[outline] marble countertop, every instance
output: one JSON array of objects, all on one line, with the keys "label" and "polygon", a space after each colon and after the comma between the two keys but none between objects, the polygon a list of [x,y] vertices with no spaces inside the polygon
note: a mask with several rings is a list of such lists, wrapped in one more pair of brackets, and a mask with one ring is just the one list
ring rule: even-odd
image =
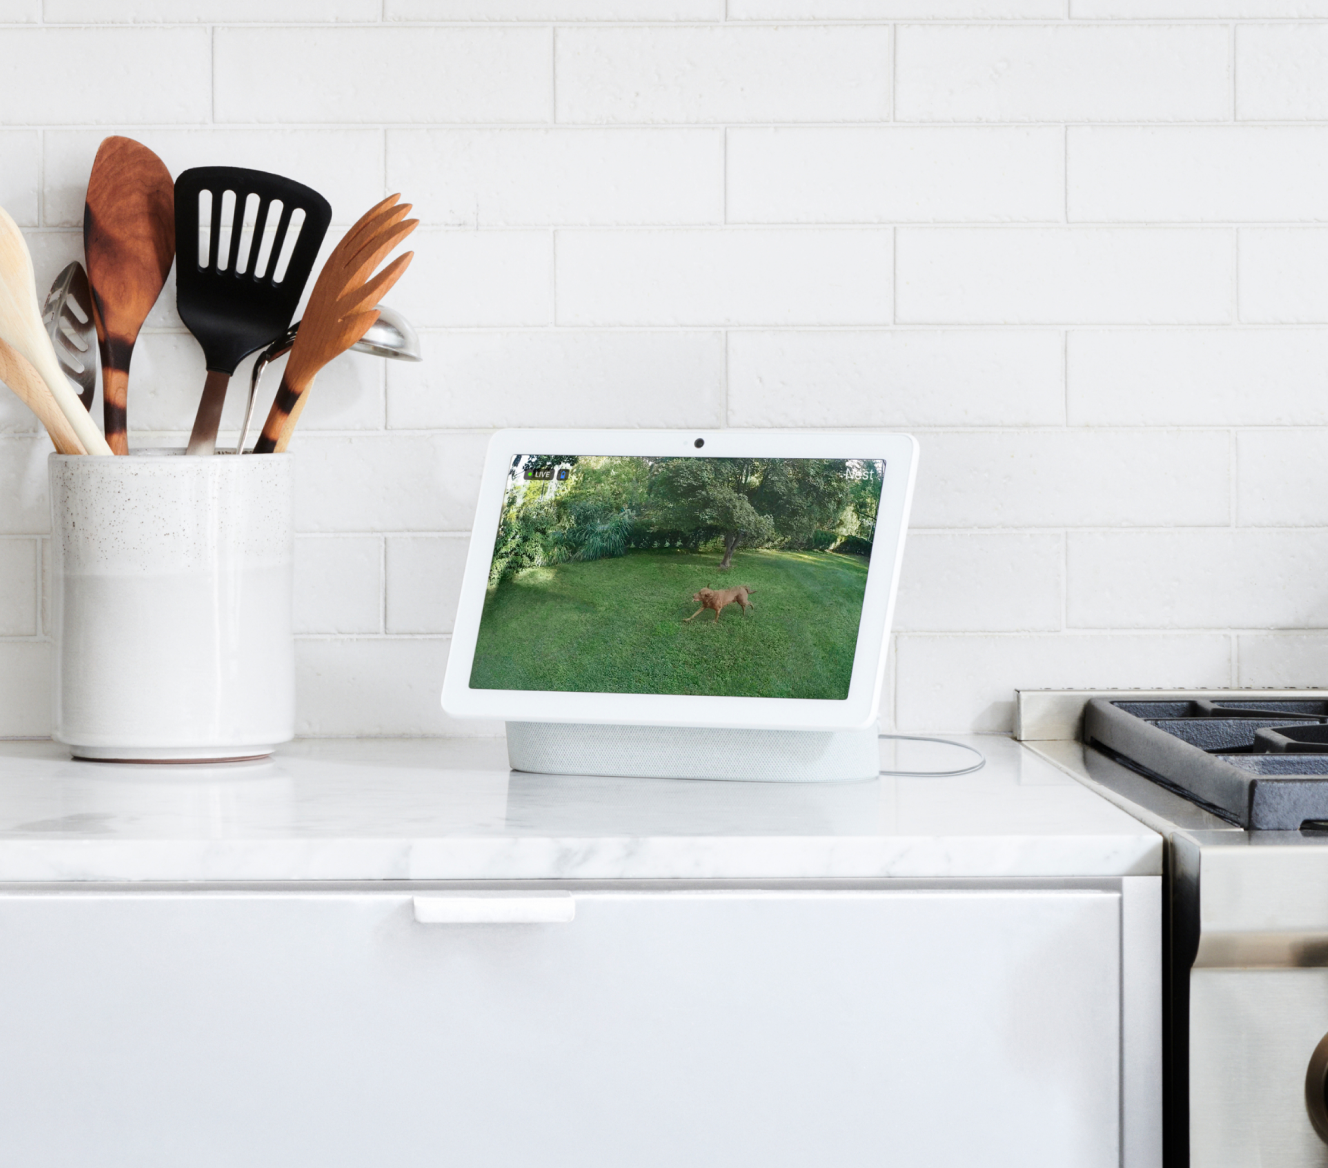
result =
[{"label": "marble countertop", "polygon": [[[1161,837],[1008,737],[966,737],[989,758],[983,771],[957,778],[881,778],[867,782],[809,785],[541,776],[510,772],[502,739],[301,740],[282,748],[270,762],[207,767],[120,765],[72,761],[65,747],[49,742],[0,740],[0,882],[131,881],[177,882],[540,879],[817,879],[1038,877],[1152,875],[1161,871]],[[958,769],[970,760],[951,746],[882,742],[883,766],[899,769]]]}]

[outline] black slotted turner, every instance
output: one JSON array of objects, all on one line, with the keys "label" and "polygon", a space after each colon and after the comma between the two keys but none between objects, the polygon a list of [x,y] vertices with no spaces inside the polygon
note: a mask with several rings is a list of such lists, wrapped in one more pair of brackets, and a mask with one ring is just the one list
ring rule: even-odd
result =
[{"label": "black slotted turner", "polygon": [[[177,251],[177,303],[179,315],[204,350],[208,374],[186,453],[215,454],[215,444],[228,383],[240,360],[285,334],[308,279],[331,219],[331,205],[313,189],[287,178],[266,172],[234,167],[199,167],[182,172],[174,186]],[[303,210],[304,218],[281,279],[276,277],[295,210]],[[225,255],[220,254],[223,195],[232,191],[235,201]],[[211,193],[207,254],[200,257],[200,203],[203,192]],[[246,207],[252,194],[260,199],[251,238],[243,230]],[[278,216],[270,250],[263,247],[274,212]]]}]

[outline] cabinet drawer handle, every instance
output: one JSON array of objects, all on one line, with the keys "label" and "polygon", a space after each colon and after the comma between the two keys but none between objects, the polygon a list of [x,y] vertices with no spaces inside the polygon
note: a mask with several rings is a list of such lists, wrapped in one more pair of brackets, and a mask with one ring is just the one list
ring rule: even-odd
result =
[{"label": "cabinet drawer handle", "polygon": [[572,922],[575,916],[575,898],[569,893],[551,893],[538,895],[445,895],[413,897],[414,918],[420,924],[547,924]]}]

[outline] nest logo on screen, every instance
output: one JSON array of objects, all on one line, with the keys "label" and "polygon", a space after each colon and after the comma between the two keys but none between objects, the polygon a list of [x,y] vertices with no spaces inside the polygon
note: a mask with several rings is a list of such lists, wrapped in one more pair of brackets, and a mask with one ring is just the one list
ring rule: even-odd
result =
[{"label": "nest logo on screen", "polygon": [[777,697],[844,701],[848,694],[884,472],[882,460],[540,455],[515,455],[509,469],[470,680],[472,688],[576,692]]}]

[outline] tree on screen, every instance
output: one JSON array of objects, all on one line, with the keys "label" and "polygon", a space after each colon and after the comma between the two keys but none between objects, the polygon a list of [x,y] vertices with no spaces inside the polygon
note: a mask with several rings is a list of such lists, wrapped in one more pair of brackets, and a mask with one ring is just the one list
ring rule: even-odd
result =
[{"label": "tree on screen", "polygon": [[759,547],[778,541],[793,547],[808,543],[818,528],[832,526],[849,502],[849,485],[843,460],[729,459],[660,459],[651,478],[650,493],[654,508],[651,518],[660,526],[695,531],[703,538],[720,536],[725,550],[718,570],[729,570],[734,551],[741,545]]}]

